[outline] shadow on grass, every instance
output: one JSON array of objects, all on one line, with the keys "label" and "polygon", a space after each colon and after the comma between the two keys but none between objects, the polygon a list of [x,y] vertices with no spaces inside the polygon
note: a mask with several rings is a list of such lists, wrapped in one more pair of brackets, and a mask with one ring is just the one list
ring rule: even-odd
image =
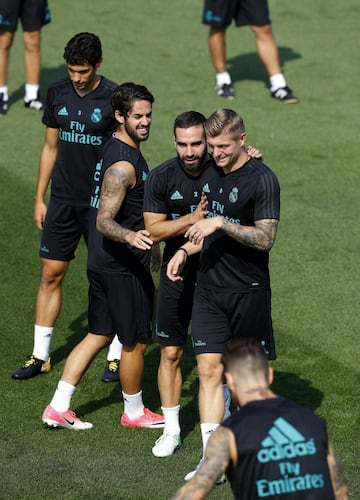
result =
[{"label": "shadow on grass", "polygon": [[[184,438],[191,433],[199,421],[198,402],[198,379],[196,367],[196,362],[189,333],[181,364],[183,383],[181,402],[181,417],[182,434]],[[304,379],[293,373],[276,371],[272,388],[276,394],[308,407],[314,411],[321,406],[324,394],[312,385],[311,380]],[[157,374],[160,357],[160,346],[151,340],[145,354],[145,364],[143,382],[143,396],[145,405],[155,411],[161,406],[157,383]],[[85,310],[68,326],[72,333],[66,339],[65,343],[52,352],[53,365],[65,359],[71,351],[84,337],[87,333],[87,311]],[[119,384],[110,384],[111,389],[107,396],[97,400],[91,400],[76,409],[80,415],[93,413],[100,409],[113,404],[117,404],[121,401]]]},{"label": "shadow on grass", "polygon": [[[198,384],[197,371],[194,375],[194,368],[196,364],[189,335],[187,344],[186,344],[182,361],[182,374],[184,383],[184,387],[182,392],[181,417],[182,434],[184,438],[191,432],[199,421],[198,404],[197,400],[198,390]],[[160,400],[157,383],[157,374],[160,357],[160,346],[151,341],[145,353],[145,364],[143,382],[142,387],[144,404],[153,411],[160,412],[161,405]],[[118,383],[108,384],[111,388],[109,393],[104,397],[100,399],[93,399],[75,408],[78,415],[88,415],[110,405],[122,403],[121,396],[121,389]]]},{"label": "shadow on grass", "polygon": [[311,380],[303,379],[293,373],[276,371],[275,369],[274,378],[272,389],[278,395],[305,406],[314,411],[321,405],[324,395],[321,391],[313,387]]},{"label": "shadow on grass", "polygon": [[[41,70],[41,74],[40,89],[43,100],[45,98],[48,85],[66,76],[67,74],[67,70],[65,64],[63,64],[53,68],[45,68]],[[23,100],[24,96],[24,84],[23,84],[9,94],[9,103],[10,105],[18,101]]]},{"label": "shadow on grass", "polygon": [[104,397],[100,399],[93,399],[81,405],[76,405],[76,413],[80,416],[86,415],[87,416],[100,410],[104,408],[115,404],[119,405],[120,401],[122,403],[120,388],[118,383],[112,383],[110,384],[106,384],[111,386],[110,392]]},{"label": "shadow on grass", "polygon": [[[257,51],[227,59],[228,69],[232,77],[233,82],[244,80],[252,80],[264,82],[265,86],[269,87],[269,79],[264,67],[258,56]],[[278,47],[281,66],[283,69],[287,62],[301,58],[301,54],[288,47]]]},{"label": "shadow on grass", "polygon": [[51,351],[51,357],[53,366],[67,358],[71,351],[85,336],[88,332],[87,321],[87,310],[83,311],[74,321],[70,323],[69,328],[72,332],[63,340],[67,341],[65,343],[53,351]]}]

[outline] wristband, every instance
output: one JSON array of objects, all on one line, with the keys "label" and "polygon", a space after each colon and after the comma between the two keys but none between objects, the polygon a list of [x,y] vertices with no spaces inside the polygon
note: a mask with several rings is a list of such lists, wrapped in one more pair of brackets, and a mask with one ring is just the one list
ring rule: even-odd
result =
[{"label": "wristband", "polygon": [[187,258],[189,255],[187,250],[185,249],[187,248],[181,247],[177,249],[179,250],[177,251],[183,251],[186,255]]}]

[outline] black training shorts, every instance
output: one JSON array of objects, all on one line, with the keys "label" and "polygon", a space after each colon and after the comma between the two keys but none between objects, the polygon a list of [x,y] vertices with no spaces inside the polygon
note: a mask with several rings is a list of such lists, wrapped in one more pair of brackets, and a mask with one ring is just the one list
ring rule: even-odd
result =
[{"label": "black training shorts", "polygon": [[49,23],[51,19],[47,0],[0,0],[0,31],[16,32],[19,18],[21,20],[23,31],[33,31],[40,30],[45,25]]},{"label": "black training shorts", "polygon": [[78,245],[81,236],[84,236],[85,242],[88,243],[88,237],[89,215],[90,208],[86,208],[74,207],[58,203],[51,199],[47,209],[47,211],[42,231],[40,248],[39,253],[40,257],[53,260],[58,260],[68,262],[75,258],[75,251]]},{"label": "black training shorts", "polygon": [[200,288],[197,286],[195,290],[192,318],[192,336],[195,355],[206,353],[222,353],[227,342],[235,338],[257,338],[269,360],[276,359],[275,345],[272,328],[270,290],[243,293],[239,292],[230,292],[222,290]]},{"label": "black training shorts", "polygon": [[146,342],[151,336],[151,325],[154,294],[154,286],[150,274],[147,279],[141,280],[132,274],[108,275],[88,270],[89,290],[88,315],[89,331],[94,334],[109,336],[116,333],[121,343],[130,346],[142,341]]},{"label": "black training shorts", "polygon": [[162,269],[158,291],[157,300],[156,322],[153,337],[155,341],[162,345],[175,346],[185,346],[191,316],[198,259],[190,257],[187,261],[183,275],[184,280],[181,282],[172,282],[166,275],[166,267]]},{"label": "black training shorts", "polygon": [[202,20],[203,24],[213,27],[222,28],[226,28],[231,24],[234,19],[236,26],[252,25],[257,26],[262,26],[271,24],[267,0],[205,0]]}]

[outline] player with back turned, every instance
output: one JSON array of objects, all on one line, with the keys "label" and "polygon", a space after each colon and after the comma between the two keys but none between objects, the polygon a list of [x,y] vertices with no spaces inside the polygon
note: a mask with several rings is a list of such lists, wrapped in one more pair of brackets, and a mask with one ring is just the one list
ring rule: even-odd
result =
[{"label": "player with back turned", "polygon": [[226,472],[235,498],[245,500],[267,498],[274,500],[348,500],[348,489],[341,465],[328,438],[325,422],[310,410],[273,393],[270,388],[273,377],[273,370],[269,367],[263,351],[255,340],[244,339],[231,342],[226,346],[222,359],[226,380],[239,409],[223,422],[212,435],[209,440],[204,459],[196,474],[174,495],[173,500],[202,500],[215,484],[218,477]]}]

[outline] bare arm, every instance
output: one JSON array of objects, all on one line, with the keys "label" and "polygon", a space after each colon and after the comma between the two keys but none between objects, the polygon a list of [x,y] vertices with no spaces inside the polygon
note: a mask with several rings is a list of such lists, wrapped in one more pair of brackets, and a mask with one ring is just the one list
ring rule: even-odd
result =
[{"label": "bare arm", "polygon": [[341,463],[338,458],[335,452],[331,443],[329,441],[328,446],[328,452],[327,459],[334,493],[336,500],[348,500],[348,488]]},{"label": "bare arm", "polygon": [[206,236],[208,236],[216,231],[220,230],[240,243],[255,249],[263,251],[270,251],[275,241],[279,221],[276,219],[263,219],[255,222],[255,226],[248,226],[240,225],[229,221],[219,215],[218,217],[210,218],[196,223],[186,232],[185,237],[195,244],[200,244]]},{"label": "bare arm", "polygon": [[39,230],[42,230],[43,222],[45,218],[47,209],[44,201],[47,189],[50,181],[54,166],[58,153],[59,134],[58,129],[46,127],[45,138],[40,156],[37,181],[34,208],[34,220]]},{"label": "bare arm", "polygon": [[176,251],[172,258],[170,260],[167,265],[167,277],[172,281],[183,281],[181,273],[186,263],[188,256],[195,254],[200,252],[202,248],[202,244],[196,245],[190,242],[186,242],[180,249]]},{"label": "bare arm", "polygon": [[236,448],[234,434],[227,428],[220,426],[216,430],[212,435],[207,444],[205,454],[204,461],[193,478],[182,486],[172,498],[172,500],[199,500],[204,499],[214,486],[219,478],[225,471],[229,464],[237,460],[234,455]]},{"label": "bare arm", "polygon": [[125,198],[127,191],[135,185],[135,172],[133,167],[130,163],[124,162],[117,162],[110,167],[105,173],[101,189],[99,206],[96,226],[98,231],[106,237],[114,241],[122,243],[126,243],[143,250],[151,249],[152,241],[148,236],[148,232],[145,230],[134,231],[120,225],[115,219]]},{"label": "bare arm", "polygon": [[185,215],[173,220],[167,220],[167,214],[162,214],[151,212],[144,212],[145,228],[149,231],[150,237],[154,242],[162,241],[174,237],[182,235],[196,222],[206,217],[208,213],[207,210],[207,200],[206,195],[202,193],[201,199],[195,210],[191,213]]}]

